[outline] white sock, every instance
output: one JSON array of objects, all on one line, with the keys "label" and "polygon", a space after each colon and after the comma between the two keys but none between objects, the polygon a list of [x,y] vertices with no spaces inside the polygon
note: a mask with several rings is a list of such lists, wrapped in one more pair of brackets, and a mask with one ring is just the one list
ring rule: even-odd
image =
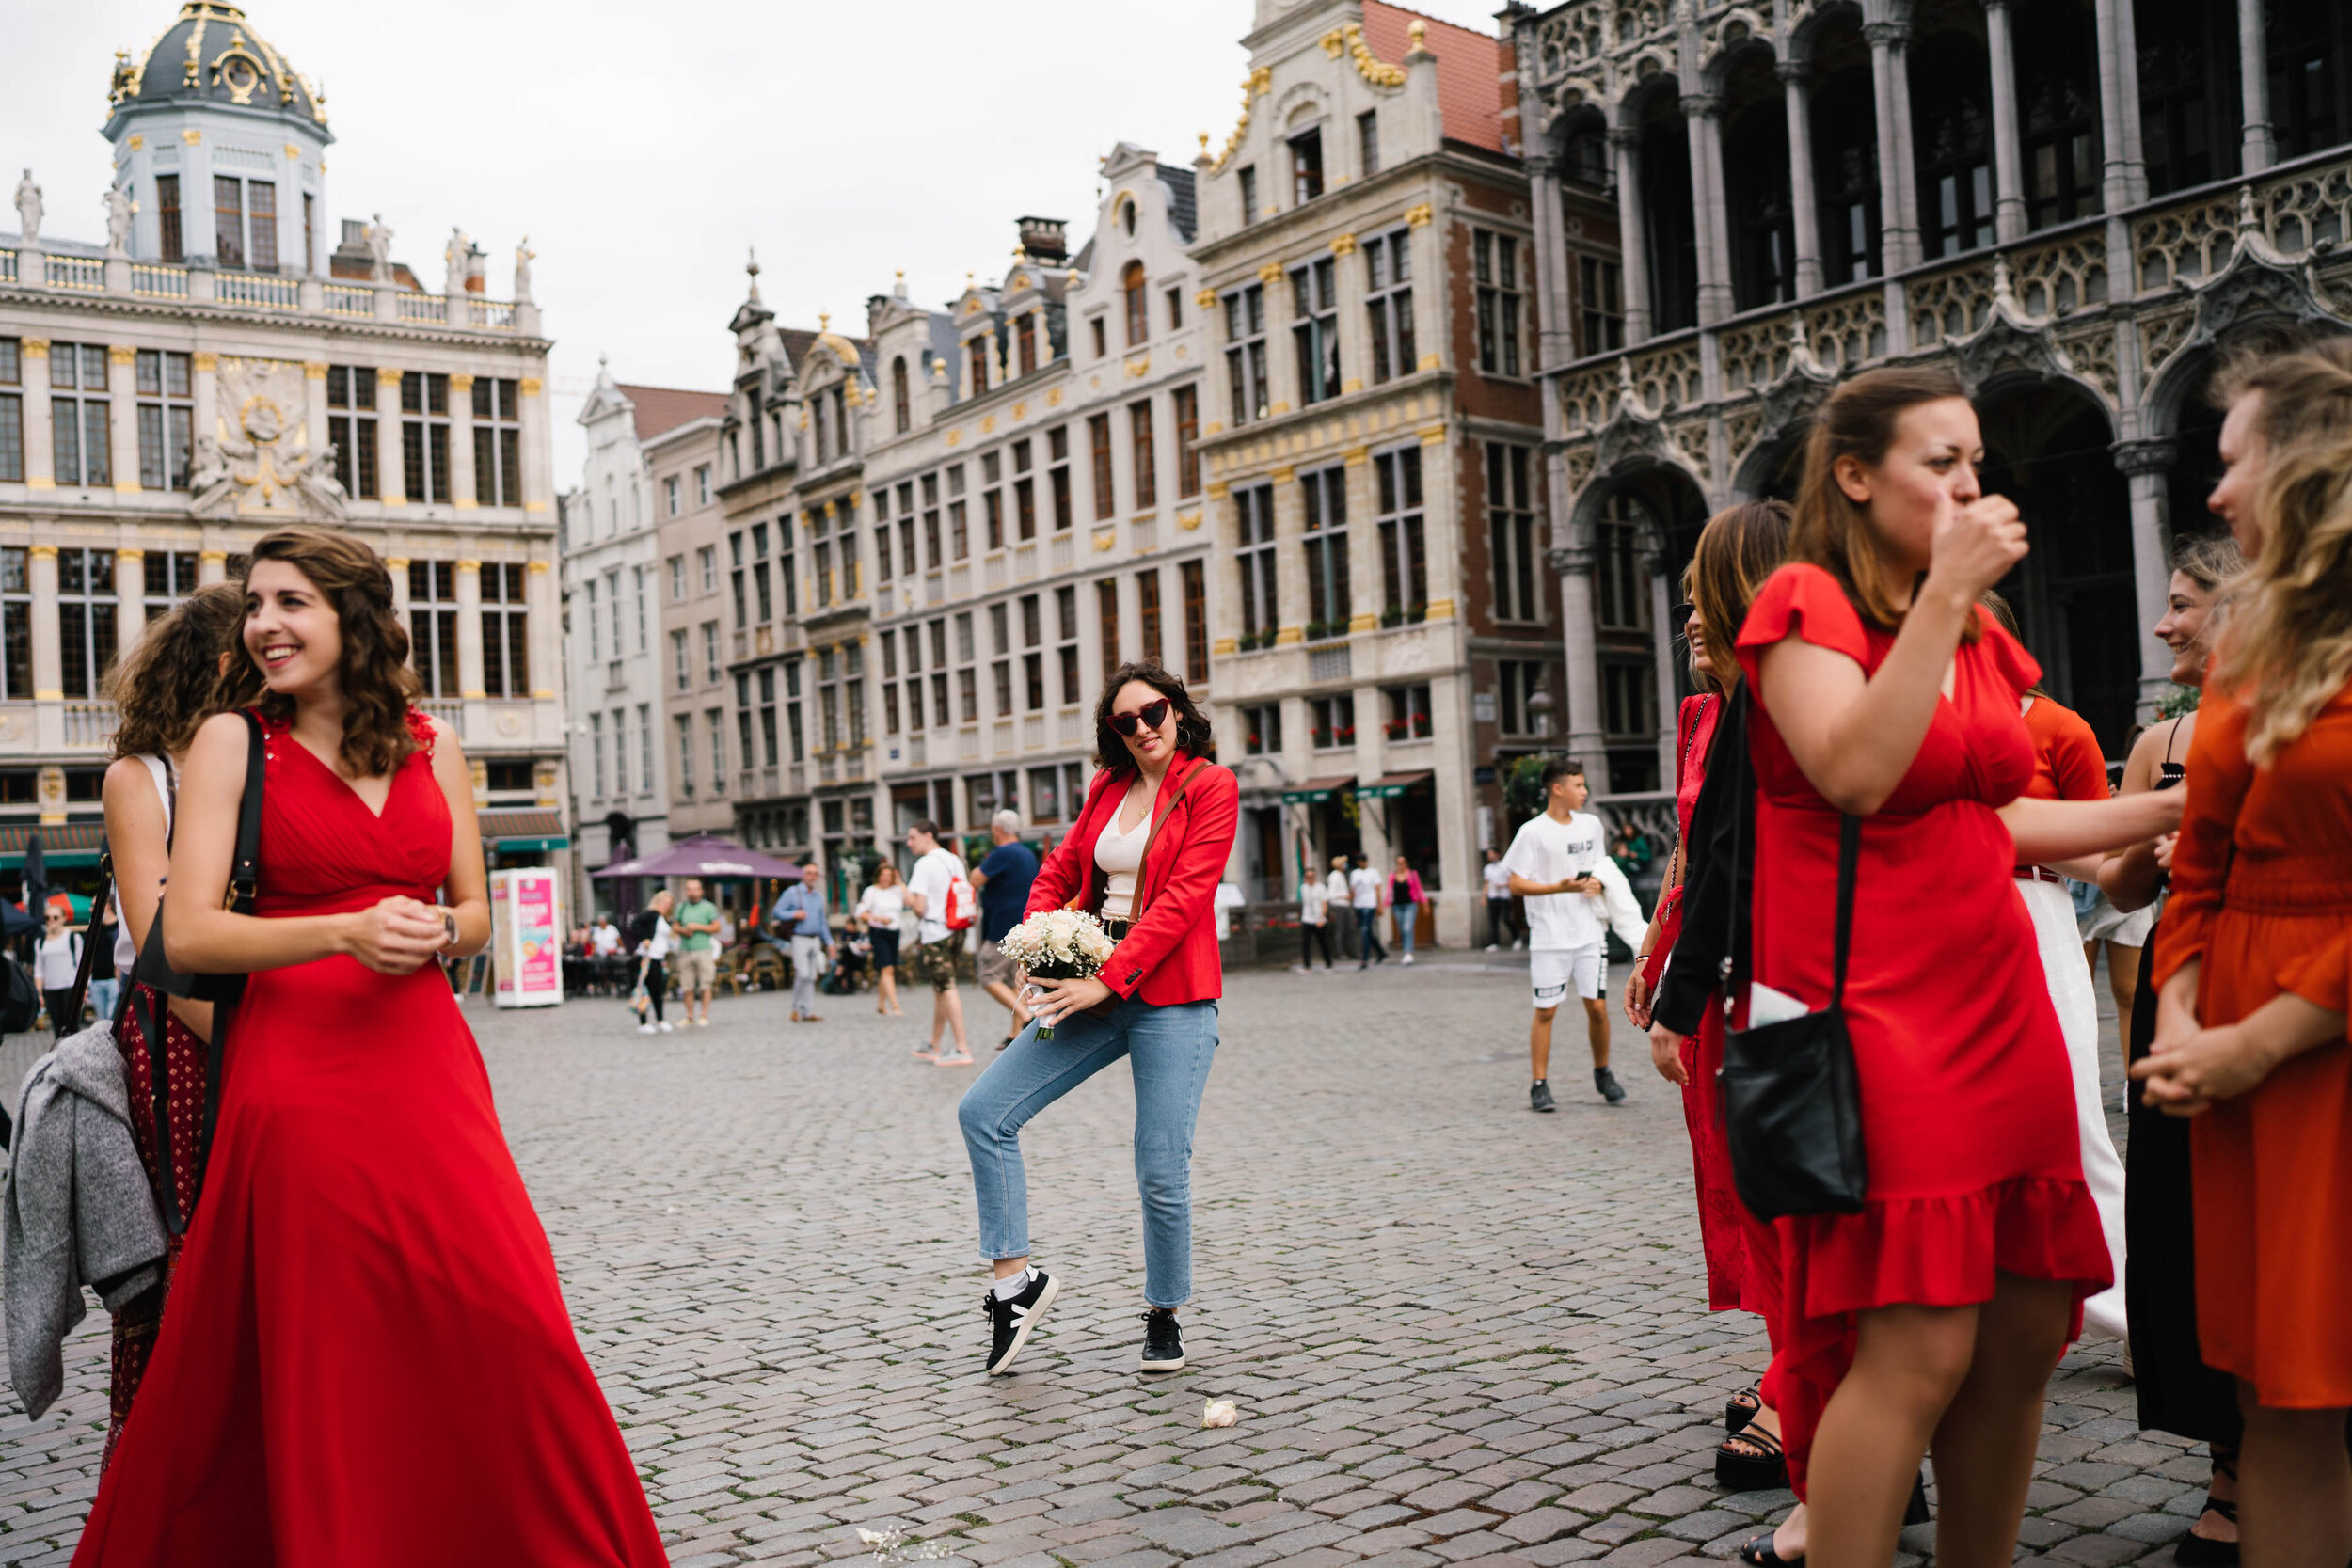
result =
[{"label": "white sock", "polygon": [[1026,1267],[1012,1275],[997,1279],[993,1286],[993,1292],[997,1299],[1005,1301],[1012,1300],[1027,1288],[1033,1271]]}]

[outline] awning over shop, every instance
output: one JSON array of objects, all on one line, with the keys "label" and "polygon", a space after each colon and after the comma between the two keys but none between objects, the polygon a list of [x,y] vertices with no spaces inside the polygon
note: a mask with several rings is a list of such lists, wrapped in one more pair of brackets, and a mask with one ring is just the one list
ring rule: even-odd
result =
[{"label": "awning over shop", "polygon": [[103,822],[75,823],[22,823],[0,825],[0,868],[21,866],[29,838],[39,835],[45,863],[50,868],[95,865],[104,846],[104,828]]},{"label": "awning over shop", "polygon": [[1386,774],[1375,781],[1359,784],[1356,789],[1360,799],[1381,800],[1391,800],[1402,796],[1417,785],[1432,780],[1433,770],[1416,771]]},{"label": "awning over shop", "polygon": [[[558,848],[567,847],[566,830],[560,812],[552,809],[506,809],[485,811],[479,814],[480,832],[485,842],[514,848]],[[551,840],[555,842],[527,845],[507,843],[508,840]]]},{"label": "awning over shop", "polygon": [[1281,798],[1285,804],[1319,804],[1331,800],[1336,794],[1357,788],[1356,781],[1347,775],[1311,780],[1298,788],[1283,790]]}]

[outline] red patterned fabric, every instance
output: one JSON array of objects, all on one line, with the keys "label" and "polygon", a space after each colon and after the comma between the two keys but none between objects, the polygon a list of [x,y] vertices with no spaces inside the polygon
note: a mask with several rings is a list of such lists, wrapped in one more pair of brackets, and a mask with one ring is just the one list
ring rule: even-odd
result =
[{"label": "red patterned fabric", "polygon": [[[1785,1434],[1797,1487],[1820,1414],[1851,1362],[1856,1312],[1887,1305],[1962,1306],[1990,1300],[1996,1271],[2071,1283],[2076,1305],[2112,1283],[2108,1251],[2082,1171],[2069,1065],[2028,915],[2012,884],[2013,843],[1994,810],[2025,792],[2035,765],[2018,698],[2040,673],[2024,649],[1980,611],[1981,640],[1958,649],[1955,681],[1894,795],[1863,823],[1854,941],[1843,1004],[1858,1068],[1868,1186],[1864,1212],[1777,1220]],[[1753,694],[1748,738],[1758,783],[1753,920],[1756,978],[1818,1009],[1832,993],[1839,816],[1799,770],[1757,690]],[[1764,650],[1790,635],[1846,655],[1872,673],[1891,650],[1893,636],[1866,627],[1832,577],[1817,566],[1784,566],[1760,593],[1738,638],[1744,676],[1754,683]]]},{"label": "red patterned fabric", "polygon": [[[138,1000],[120,1019],[115,1041],[124,1059],[134,1140],[160,1211],[163,1189],[152,1112],[153,1053],[138,1023],[139,1010],[150,995],[163,1019],[172,1147],[172,1178],[181,1214],[193,1213],[198,1172],[196,1158],[207,1048],[149,987],[137,987]],[[185,1237],[168,1237],[162,1278],[152,1290],[113,1315],[109,1424],[102,1468],[110,1465],[153,1349],[171,1279]]]},{"label": "red patterned fabric", "polygon": [[[304,1568],[655,1564],[666,1560],[632,1462],[570,1326],[548,1247],[498,1123],[481,1054],[437,965],[395,977],[335,956],[253,975],[230,1036],[215,1141],[152,1359],[73,1560],[78,1564]],[[381,815],[275,721],[268,726],[260,914],[266,918],[357,911],[395,893],[431,900],[449,867],[453,822],[423,749],[397,768]]]}]

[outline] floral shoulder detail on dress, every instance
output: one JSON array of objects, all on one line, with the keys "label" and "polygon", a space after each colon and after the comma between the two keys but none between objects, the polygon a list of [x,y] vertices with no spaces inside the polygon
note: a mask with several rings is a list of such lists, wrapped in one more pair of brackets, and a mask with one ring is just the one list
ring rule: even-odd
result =
[{"label": "floral shoulder detail on dress", "polygon": [[434,757],[436,733],[432,718],[421,709],[412,705],[406,711],[406,722],[412,738],[430,767]]}]

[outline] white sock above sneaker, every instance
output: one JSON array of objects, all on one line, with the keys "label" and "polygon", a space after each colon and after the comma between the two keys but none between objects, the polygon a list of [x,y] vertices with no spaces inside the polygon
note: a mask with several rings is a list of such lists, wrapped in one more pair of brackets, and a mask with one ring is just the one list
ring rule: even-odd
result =
[{"label": "white sock above sneaker", "polygon": [[1014,1275],[997,1279],[993,1286],[993,1292],[997,1299],[1009,1302],[1026,1289],[1034,1271],[1028,1267]]}]

